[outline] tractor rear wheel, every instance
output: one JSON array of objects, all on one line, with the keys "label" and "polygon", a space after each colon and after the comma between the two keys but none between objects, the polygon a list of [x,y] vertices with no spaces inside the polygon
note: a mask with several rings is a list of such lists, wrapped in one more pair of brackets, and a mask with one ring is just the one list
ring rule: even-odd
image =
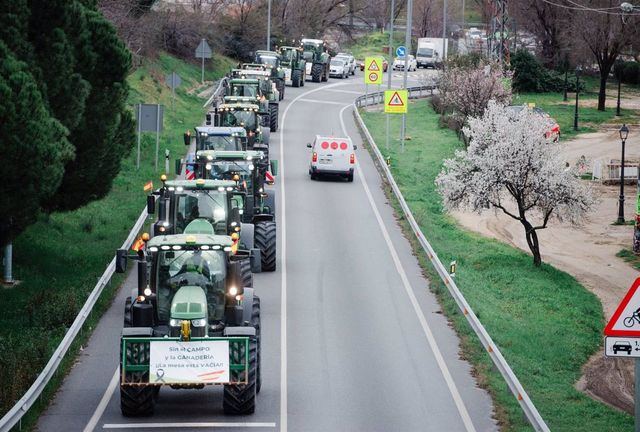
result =
[{"label": "tractor rear wheel", "polygon": [[[157,398],[159,386],[149,385],[124,385],[120,384],[120,404],[122,414],[127,417],[142,416],[148,416],[153,414],[154,410],[155,402]],[[127,362],[132,362],[136,360],[137,364],[149,364],[149,345],[145,344],[130,343],[126,345],[127,349],[126,354]],[[149,372],[127,372],[125,376],[126,382],[133,383],[148,383],[149,379]],[[120,370],[122,370],[122,360],[120,360]],[[119,358],[122,359],[122,352]]]},{"label": "tractor rear wheel", "polygon": [[276,271],[276,223],[272,221],[263,221],[255,224],[254,239],[254,245],[261,250],[261,262],[263,271]]},{"label": "tractor rear wheel", "polygon": [[253,287],[253,275],[251,269],[251,263],[249,258],[240,260],[240,264],[242,279],[243,287]]},{"label": "tractor rear wheel", "polygon": [[277,104],[271,104],[269,105],[270,117],[270,131],[272,132],[276,132],[278,128],[278,122],[279,108]]},{"label": "tractor rear wheel", "polygon": [[323,76],[324,68],[322,64],[314,64],[312,67],[312,72],[311,70],[312,76],[312,81],[315,82],[320,82],[325,80]]},{"label": "tractor rear wheel", "polygon": [[[249,359],[248,376],[244,376],[247,372],[243,371],[237,372],[233,378],[239,381],[247,381],[247,384],[230,384],[224,385],[223,398],[223,409],[225,414],[232,415],[245,415],[254,413],[256,401],[256,385],[258,357],[257,342],[256,338],[249,340]],[[240,353],[232,353],[232,358],[245,358],[245,344],[234,344],[230,346],[230,350],[239,349]]]},{"label": "tractor rear wheel", "polygon": [[252,315],[252,319],[251,324],[256,330],[257,350],[257,365],[256,388],[256,393],[259,393],[261,388],[261,329],[260,308],[261,308],[259,296],[255,295],[253,297]]},{"label": "tractor rear wheel", "polygon": [[301,81],[302,76],[301,71],[296,69],[295,71],[294,69],[291,76],[292,80],[292,86],[295,87],[300,87],[302,79]]}]

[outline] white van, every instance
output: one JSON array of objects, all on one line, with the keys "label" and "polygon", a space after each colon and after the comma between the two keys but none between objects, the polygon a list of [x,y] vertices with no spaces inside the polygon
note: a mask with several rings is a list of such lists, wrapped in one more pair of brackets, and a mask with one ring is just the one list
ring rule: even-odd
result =
[{"label": "white van", "polygon": [[353,144],[350,138],[342,138],[316,135],[315,139],[313,143],[308,143],[307,147],[312,149],[311,159],[309,167],[309,174],[312,180],[316,180],[321,175],[325,174],[342,176],[352,183],[354,174],[355,162],[355,151],[358,147]]}]

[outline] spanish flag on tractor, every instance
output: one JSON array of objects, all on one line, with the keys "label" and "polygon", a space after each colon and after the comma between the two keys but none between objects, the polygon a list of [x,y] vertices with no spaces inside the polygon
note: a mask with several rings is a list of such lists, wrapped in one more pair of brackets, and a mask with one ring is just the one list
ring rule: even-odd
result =
[{"label": "spanish flag on tractor", "polygon": [[134,242],[132,246],[132,251],[133,249],[136,253],[137,252],[145,247],[145,241],[141,238],[143,237],[138,237],[136,241]]},{"label": "spanish flag on tractor", "polygon": [[146,183],[145,182],[144,188],[143,188],[145,192],[147,192],[153,189],[153,183],[154,182],[150,181]]}]

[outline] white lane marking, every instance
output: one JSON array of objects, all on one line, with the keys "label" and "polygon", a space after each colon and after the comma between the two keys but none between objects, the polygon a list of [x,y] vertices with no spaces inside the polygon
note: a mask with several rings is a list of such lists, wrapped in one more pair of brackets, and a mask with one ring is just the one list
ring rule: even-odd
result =
[{"label": "white lane marking", "polygon": [[286,122],[286,117],[291,107],[306,96],[312,93],[341,85],[339,84],[332,84],[319,87],[300,94],[287,106],[282,115],[280,133],[280,193],[281,235],[281,321],[281,365],[280,404],[280,432],[287,432],[288,424],[287,412],[288,408],[287,387],[287,283],[286,272],[287,268],[286,251],[286,204],[284,166],[284,133]]},{"label": "white lane marking", "polygon": [[115,424],[104,424],[102,429],[136,429],[159,428],[272,428],[276,427],[276,423],[272,422],[187,422],[185,423],[137,423]]},{"label": "white lane marking", "polygon": [[356,91],[344,90],[330,89],[325,91],[340,93],[344,93],[360,95],[363,93],[361,92]]},{"label": "white lane marking", "polygon": [[[332,101],[319,100],[315,99],[309,99],[303,98],[305,99],[300,99],[299,102],[317,103],[322,104],[329,104],[342,106],[349,105],[353,105],[350,103],[344,103]],[[362,93],[357,93],[360,94]]]},{"label": "white lane marking", "polygon": [[[390,236],[374,201],[363,172],[358,163],[356,169],[381,231],[389,250],[395,265],[397,271],[400,276],[406,292],[412,304],[421,326],[448,387],[465,427],[468,432],[475,432],[476,430],[472,422],[468,412],[435,339],[432,331],[419,304],[394,246],[391,241]],[[344,135],[348,136],[343,116],[344,111],[350,107],[345,107],[340,112],[340,122]]]},{"label": "white lane marking", "polygon": [[95,428],[98,422],[102,416],[116,388],[118,384],[119,374],[119,368],[117,368],[107,388],[93,414],[89,421],[83,430],[83,432],[92,432]]}]

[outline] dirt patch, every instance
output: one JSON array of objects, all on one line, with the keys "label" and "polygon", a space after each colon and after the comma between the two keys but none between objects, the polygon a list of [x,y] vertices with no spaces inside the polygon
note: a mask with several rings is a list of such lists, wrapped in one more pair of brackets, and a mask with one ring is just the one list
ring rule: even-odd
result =
[{"label": "dirt patch", "polygon": [[[612,225],[617,216],[619,186],[607,186],[593,182],[594,190],[601,200],[583,226],[577,227],[567,224],[552,223],[550,227],[539,232],[542,256],[543,260],[572,275],[599,298],[602,303],[606,320],[612,315],[619,302],[640,273],[615,255],[622,249],[632,247],[633,225]],[[583,369],[584,375],[576,386],[592,397],[623,410],[633,413],[633,361],[606,359],[600,351],[593,356]],[[453,216],[466,228],[484,235],[503,241],[528,253],[523,227],[519,222],[502,213],[488,211],[480,215],[466,212],[452,212]],[[583,156],[590,160],[602,158],[619,158],[620,143],[617,131],[605,131],[586,134],[564,144],[562,152],[568,162],[573,165]],[[634,218],[636,201],[636,186],[626,186],[625,216],[628,220]],[[636,133],[627,140],[629,157],[640,157],[640,133]]]}]

